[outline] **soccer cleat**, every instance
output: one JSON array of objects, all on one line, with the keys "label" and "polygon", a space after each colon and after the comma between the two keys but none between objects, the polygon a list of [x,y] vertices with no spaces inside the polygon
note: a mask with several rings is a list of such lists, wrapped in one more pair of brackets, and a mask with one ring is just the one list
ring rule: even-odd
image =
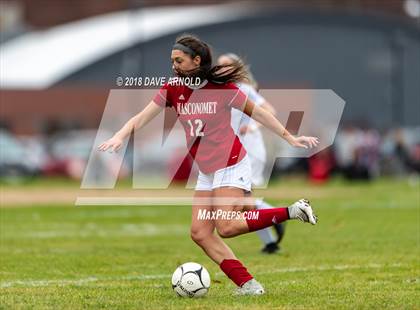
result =
[{"label": "soccer cleat", "polygon": [[278,252],[279,251],[279,247],[276,242],[272,242],[265,245],[261,252],[267,254],[273,254]]},{"label": "soccer cleat", "polygon": [[235,294],[236,295],[261,295],[265,293],[263,286],[257,281],[255,279],[251,279],[245,283],[240,287],[236,289]]},{"label": "soccer cleat", "polygon": [[308,222],[314,225],[316,224],[318,219],[317,218],[315,214],[313,214],[313,211],[307,199],[301,199],[288,207],[288,210],[290,219],[298,219],[302,221],[303,222]]}]

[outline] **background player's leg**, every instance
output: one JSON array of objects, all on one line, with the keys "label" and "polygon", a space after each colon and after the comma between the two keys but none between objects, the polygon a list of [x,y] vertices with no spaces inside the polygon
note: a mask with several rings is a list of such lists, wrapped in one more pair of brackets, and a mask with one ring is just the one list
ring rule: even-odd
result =
[{"label": "background player's leg", "polygon": [[278,244],[277,246],[276,240],[270,227],[268,227],[263,229],[256,231],[257,234],[264,245],[264,246],[261,251],[268,254],[276,253],[279,249]]},{"label": "background player's leg", "polygon": [[[262,135],[255,135],[258,141],[252,141],[257,143],[251,143],[257,146],[257,148],[253,148],[253,152],[248,153],[249,159],[250,159],[252,175],[251,176],[253,186],[260,186],[265,184],[265,179],[264,173],[266,161],[261,159],[266,157],[266,153],[264,143],[258,139],[262,139]],[[261,252],[270,254],[272,253],[276,253],[279,249],[278,243],[280,242],[283,236],[284,231],[284,227],[282,223],[278,224],[274,224],[274,228],[277,234],[277,238],[274,237],[273,233],[271,228],[269,227],[256,231],[264,246]],[[256,210],[275,208],[261,199],[255,199],[255,206],[251,209],[258,209]]]}]

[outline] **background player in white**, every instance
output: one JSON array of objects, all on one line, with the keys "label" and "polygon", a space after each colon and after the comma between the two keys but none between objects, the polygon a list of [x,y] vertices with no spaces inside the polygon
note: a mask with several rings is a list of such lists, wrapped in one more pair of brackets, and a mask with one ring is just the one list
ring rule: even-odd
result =
[{"label": "background player in white", "polygon": [[[251,163],[252,173],[252,186],[262,186],[265,180],[264,173],[267,155],[262,133],[260,129],[261,125],[245,114],[241,111],[233,108],[231,112],[232,116],[231,121],[232,127],[235,133],[240,139],[248,154]],[[258,86],[249,68],[239,56],[233,53],[229,53],[219,56],[217,61],[218,65],[229,66],[236,62],[245,68],[246,74],[245,78],[240,81],[237,85],[255,104],[275,115],[276,112],[273,106],[262,97],[256,90]],[[277,234],[277,238],[274,237],[270,227],[256,231],[264,245],[262,252],[270,254],[277,252],[279,248],[278,244],[281,240],[284,234],[285,228],[285,222],[273,225]],[[255,199],[255,205],[256,209],[265,209],[274,207],[260,199]]]}]

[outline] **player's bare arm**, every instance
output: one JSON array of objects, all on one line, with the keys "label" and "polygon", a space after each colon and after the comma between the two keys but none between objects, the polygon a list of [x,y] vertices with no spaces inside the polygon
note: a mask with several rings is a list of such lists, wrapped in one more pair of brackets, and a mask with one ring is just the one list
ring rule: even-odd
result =
[{"label": "player's bare arm", "polygon": [[113,137],[99,145],[98,149],[101,151],[105,151],[109,149],[112,151],[118,151],[121,147],[124,141],[134,130],[138,130],[145,126],[149,122],[161,112],[164,109],[152,101],[143,109],[143,110],[133,117],[127,121],[123,127],[116,133],[115,133]]},{"label": "player's bare arm", "polygon": [[[264,125],[259,124],[261,123],[256,122],[255,125],[252,126],[248,125],[242,126],[239,130],[239,134],[244,135],[249,132],[252,132],[258,129]],[[263,109],[274,115],[276,115],[276,111],[272,105],[269,102],[265,101],[259,106]]]},{"label": "player's bare arm", "polygon": [[314,137],[306,136],[301,136],[295,137],[277,120],[273,114],[269,112],[265,109],[258,106],[253,102],[248,99],[245,103],[243,112],[258,122],[262,124],[270,130],[279,136],[284,139],[291,145],[295,147],[305,148],[309,148],[316,147],[319,143],[318,138]]},{"label": "player's bare arm", "polygon": [[277,113],[273,105],[267,101],[265,101],[259,106],[269,112],[273,115],[277,115],[275,114]]}]

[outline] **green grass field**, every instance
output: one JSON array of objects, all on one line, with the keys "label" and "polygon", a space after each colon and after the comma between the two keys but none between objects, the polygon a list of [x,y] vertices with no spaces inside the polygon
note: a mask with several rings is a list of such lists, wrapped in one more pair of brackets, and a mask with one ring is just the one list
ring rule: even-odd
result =
[{"label": "green grass field", "polygon": [[[1,221],[0,308],[5,309],[79,309],[83,308],[120,309],[349,309],[420,309],[420,208],[419,185],[409,185],[407,181],[383,180],[371,184],[350,184],[338,181],[324,187],[319,187],[299,181],[283,182],[273,185],[280,191],[302,192],[302,195],[285,199],[279,196],[275,203],[289,203],[309,193],[322,193],[309,198],[320,218],[319,225],[313,226],[294,221],[288,223],[281,253],[273,256],[259,254],[261,244],[256,234],[244,235],[227,241],[237,255],[260,282],[264,284],[267,294],[259,297],[232,297],[234,286],[189,238],[190,207],[143,207],[117,206],[111,207],[75,207],[68,205],[2,206]],[[177,297],[171,289],[170,276],[178,265],[189,260],[203,264],[211,273],[212,283],[208,296],[200,299],[185,299]]]}]

